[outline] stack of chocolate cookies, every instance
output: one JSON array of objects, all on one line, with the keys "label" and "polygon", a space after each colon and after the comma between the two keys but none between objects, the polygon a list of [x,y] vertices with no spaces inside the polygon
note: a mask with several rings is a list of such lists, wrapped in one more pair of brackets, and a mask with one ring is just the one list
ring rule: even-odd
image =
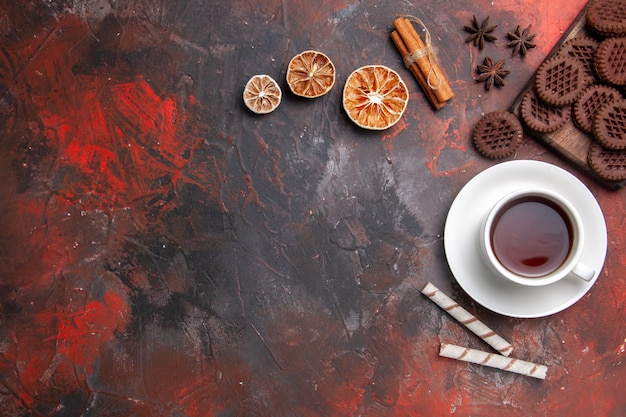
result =
[{"label": "stack of chocolate cookies", "polygon": [[571,117],[577,128],[594,137],[588,153],[588,164],[600,177],[610,181],[626,180],[626,100],[623,95],[626,84],[626,0],[596,0],[588,6],[586,17],[586,27],[593,36],[580,36],[572,38],[563,44],[557,53],[542,64],[535,74],[535,88],[526,92],[520,104],[521,117],[527,128],[542,133],[554,132],[563,127]]}]

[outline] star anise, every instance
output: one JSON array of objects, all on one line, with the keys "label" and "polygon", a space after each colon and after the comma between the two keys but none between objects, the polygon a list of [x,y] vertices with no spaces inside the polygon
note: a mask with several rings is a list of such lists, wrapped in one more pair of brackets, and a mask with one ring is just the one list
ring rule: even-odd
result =
[{"label": "star anise", "polygon": [[514,33],[510,32],[507,33],[507,36],[511,41],[506,45],[513,48],[513,55],[519,54],[522,56],[524,56],[528,50],[537,46],[532,42],[536,35],[530,33],[531,24],[521,32],[520,27],[518,24],[516,31]]},{"label": "star anise", "polygon": [[491,57],[486,56],[483,64],[477,66],[477,75],[474,79],[478,82],[485,82],[485,89],[488,90],[494,85],[498,87],[504,86],[503,78],[507,76],[510,72],[510,71],[503,69],[505,63],[504,59],[494,63]]},{"label": "star anise", "polygon": [[497,40],[497,37],[491,34],[497,27],[497,25],[489,27],[489,17],[485,18],[481,24],[475,15],[473,15],[473,19],[472,26],[464,26],[464,30],[470,33],[470,36],[466,39],[465,43],[473,42],[475,46],[482,50],[484,47],[486,41],[491,42]]}]

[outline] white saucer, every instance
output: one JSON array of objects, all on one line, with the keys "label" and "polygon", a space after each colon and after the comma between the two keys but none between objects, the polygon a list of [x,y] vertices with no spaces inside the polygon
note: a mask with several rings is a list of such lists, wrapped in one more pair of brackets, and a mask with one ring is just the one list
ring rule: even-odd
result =
[{"label": "white saucer", "polygon": [[[586,294],[596,281],[603,267],[607,249],[607,236],[605,220],[600,207],[588,188],[570,173],[556,166],[544,162],[529,160],[518,160],[498,164],[478,174],[463,187],[452,204],[447,217],[444,232],[444,246],[449,266],[455,278],[464,291],[479,304],[502,315],[521,318],[533,318],[547,316],[561,311],[571,306]],[[580,213],[586,238],[581,261],[596,271],[592,280],[587,282],[573,276],[569,276],[551,285],[540,287],[526,287],[511,283],[494,275],[482,260],[478,244],[479,224],[484,213],[504,195],[516,189],[535,185],[558,191],[574,205]]]}]

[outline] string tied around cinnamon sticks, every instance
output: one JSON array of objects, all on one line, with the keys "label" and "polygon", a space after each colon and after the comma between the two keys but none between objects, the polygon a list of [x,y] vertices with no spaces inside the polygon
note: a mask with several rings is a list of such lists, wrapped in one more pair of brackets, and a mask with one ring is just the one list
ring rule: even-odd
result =
[{"label": "string tied around cinnamon sticks", "polygon": [[[435,68],[432,63],[436,61],[436,54],[432,44],[432,40],[430,32],[424,23],[419,18],[409,15],[405,15],[404,18],[410,22],[419,24],[423,28],[424,34],[424,47],[411,52],[403,58],[405,66],[410,69],[411,65],[415,64],[421,58],[425,57],[429,60],[430,68],[428,73],[426,76],[427,85],[434,90],[441,88],[442,82],[442,76]],[[431,79],[435,76],[436,84],[431,83]]]},{"label": "string tied around cinnamon sticks", "polygon": [[[403,59],[405,64],[414,76],[431,104],[436,110],[444,106],[446,102],[454,96],[445,76],[438,64],[430,33],[424,23],[418,18],[411,16],[401,16],[393,21],[395,29],[391,32],[390,37],[400,53]],[[412,22],[416,22],[424,28],[425,38],[425,43],[420,37],[415,30]]]}]

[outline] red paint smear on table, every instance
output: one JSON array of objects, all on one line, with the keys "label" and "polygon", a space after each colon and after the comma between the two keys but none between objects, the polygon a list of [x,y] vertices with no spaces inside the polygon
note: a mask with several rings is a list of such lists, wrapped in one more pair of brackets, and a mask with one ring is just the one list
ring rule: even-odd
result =
[{"label": "red paint smear on table", "polygon": [[[113,338],[116,331],[123,330],[129,317],[129,307],[125,297],[110,290],[104,294],[103,300],[91,300],[84,307],[77,311],[51,312],[43,312],[38,314],[35,321],[35,325],[41,328],[50,328],[55,332],[47,337],[44,342],[54,341],[56,348],[56,354],[61,355],[70,360],[74,365],[83,369],[87,373],[92,373],[94,363],[100,353],[101,347]],[[35,367],[24,374],[24,378],[30,379],[35,378],[40,378],[43,374],[42,370]]]},{"label": "red paint smear on table", "polygon": [[[148,210],[146,203],[161,195],[167,195],[177,181],[192,182],[206,189],[212,181],[212,170],[194,170],[191,176],[184,174],[185,164],[192,158],[195,147],[202,143],[203,139],[185,130],[187,120],[174,94],[158,95],[140,75],[122,74],[116,77],[76,74],[72,68],[88,59],[91,34],[85,24],[69,14],[58,23],[57,27],[32,36],[32,44],[20,44],[9,56],[17,55],[15,61],[27,63],[17,70],[8,87],[24,103],[21,110],[25,113],[26,126],[15,126],[16,143],[26,140],[41,141],[40,137],[28,138],[20,128],[33,132],[30,125],[36,125],[55,155],[47,171],[37,172],[52,197],[48,200],[27,194],[16,197],[21,213],[35,214],[24,227],[13,226],[15,236],[28,236],[25,247],[39,250],[39,265],[49,267],[44,273],[20,280],[44,285],[67,265],[81,259],[72,259],[75,230],[68,216],[74,213],[99,211],[110,213],[131,207],[137,209],[137,219],[141,219],[141,212]],[[32,218],[48,226],[37,228]],[[194,107],[193,97],[187,101]],[[160,181],[167,176],[169,181]]]},{"label": "red paint smear on table", "polygon": [[311,26],[324,25],[324,26],[329,25],[329,15],[337,14],[347,10],[353,5],[350,2],[342,3],[326,0],[320,2],[310,3],[295,3],[291,6],[283,4],[281,5],[290,21],[297,23],[296,27],[300,27],[306,29],[310,29],[303,26],[302,22],[308,22]]},{"label": "red paint smear on table", "polygon": [[3,368],[3,386],[10,389],[13,395],[26,407],[35,408],[43,402],[53,403],[58,401],[59,392],[72,392],[84,385],[84,376],[93,373],[93,367],[100,354],[103,347],[114,338],[115,333],[124,329],[130,314],[129,306],[123,294],[110,290],[103,295],[102,300],[92,300],[81,306],[62,306],[58,304],[49,310],[43,309],[34,313],[23,312],[15,323],[7,323],[6,330],[12,337],[7,339],[3,352],[3,360],[15,364],[11,367]]},{"label": "red paint smear on table", "polygon": [[[456,166],[452,169],[441,171],[438,166],[442,153],[446,150],[456,150],[467,153],[470,140],[458,130],[454,130],[451,134],[445,135],[439,140],[431,140],[427,141],[426,152],[427,152],[426,165],[434,177],[443,177],[467,169],[472,163]],[[442,135],[437,132],[448,132],[453,119],[441,120],[441,123],[430,127],[426,134],[429,137],[436,137]]]},{"label": "red paint smear on table", "polygon": [[[69,178],[62,192],[71,200],[91,190],[110,201],[118,201],[118,208],[155,192],[153,181],[161,175],[170,174],[172,183],[182,178],[181,170],[189,161],[182,156],[191,147],[181,131],[185,120],[179,113],[176,101],[170,97],[160,98],[144,80],[138,77],[133,83],[101,85],[98,93],[77,91],[73,92],[71,97],[58,96],[50,99],[49,105],[56,113],[39,113],[47,127],[55,130],[59,139],[60,165],[76,169],[79,174],[77,187],[72,185],[77,178]],[[192,138],[192,144],[197,143],[200,138]],[[189,183],[194,180],[185,178]]]},{"label": "red paint smear on table", "polygon": [[[394,410],[394,415],[400,416],[407,415],[414,415],[418,409],[420,415],[438,415],[420,407],[414,402],[421,397],[421,393],[428,388],[421,383],[421,373],[433,371],[432,375],[437,370],[430,367],[435,363],[428,361],[416,364],[415,346],[407,339],[401,326],[389,323],[388,317],[396,317],[399,306],[390,303],[379,313],[369,330],[368,352],[377,359],[370,385],[371,391],[371,400],[383,407]],[[403,411],[411,409],[411,414],[403,414]]]},{"label": "red paint smear on table", "polygon": [[[100,263],[89,264],[74,247],[81,233],[80,212],[114,214],[129,207],[137,209],[134,227],[141,228],[149,216],[141,217],[140,212],[148,210],[146,202],[170,191],[178,181],[196,184],[205,190],[215,183],[212,170],[185,170],[204,139],[188,129],[187,116],[175,93],[157,94],[148,82],[137,74],[122,74],[114,78],[98,73],[87,75],[73,73],[73,66],[88,58],[92,34],[83,22],[68,14],[51,30],[44,30],[6,54],[24,65],[5,81],[12,94],[21,100],[20,110],[28,122],[13,127],[14,144],[34,139],[23,133],[34,123],[39,126],[55,156],[46,172],[36,172],[50,196],[43,200],[38,189],[14,196],[13,215],[28,218],[28,223],[16,222],[11,233],[21,240],[17,246],[28,250],[9,259],[20,261],[3,283],[19,287],[21,292],[16,298],[26,313],[3,323],[6,333],[15,335],[14,343],[3,352],[5,359],[15,364],[17,370],[6,369],[7,379],[3,382],[23,404],[28,406],[44,398],[54,398],[58,392],[77,389],[84,384],[84,376],[90,374],[103,349],[131,319],[126,293],[109,290],[100,297],[90,294],[77,307],[66,295],[54,292],[99,279],[104,272]],[[197,102],[190,96],[186,106],[196,108]],[[223,162],[213,160],[216,171]],[[56,386],[60,380],[65,381],[62,387]],[[129,231],[116,229],[115,234]]]},{"label": "red paint smear on table", "polygon": [[[95,196],[94,205],[85,209],[112,209],[126,207],[133,202],[149,200],[162,191],[156,183],[161,176],[171,176],[171,185],[181,180],[207,188],[214,178],[212,171],[201,170],[185,171],[193,157],[195,150],[203,144],[204,138],[189,127],[187,114],[174,93],[158,94],[140,74],[135,74],[124,65],[91,74],[75,74],[74,68],[84,66],[84,61],[89,61],[90,48],[94,47],[90,31],[76,18],[69,15],[58,24],[59,28],[49,33],[40,34],[33,39],[46,38],[38,48],[20,46],[29,54],[18,59],[29,63],[16,77],[10,89],[27,100],[25,106],[31,118],[41,121],[43,131],[48,132],[48,140],[58,155],[54,169],[60,172],[66,169],[67,175],[58,191],[67,199],[73,201],[85,195]],[[199,109],[199,103],[191,96],[186,99],[188,108]],[[219,161],[216,169],[223,168]]]}]

